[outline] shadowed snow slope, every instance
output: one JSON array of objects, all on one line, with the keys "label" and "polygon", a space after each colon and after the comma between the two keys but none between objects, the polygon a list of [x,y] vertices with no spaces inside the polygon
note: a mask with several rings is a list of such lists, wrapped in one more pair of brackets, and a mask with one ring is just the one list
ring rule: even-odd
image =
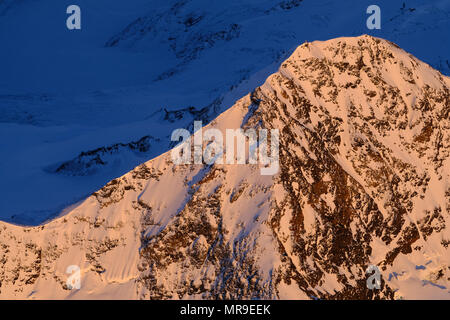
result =
[{"label": "shadowed snow slope", "polygon": [[[259,165],[173,165],[169,152],[137,167],[123,176],[112,181],[64,216],[38,227],[22,227],[0,223],[0,297],[5,298],[151,298],[156,299],[265,298],[294,299],[449,298],[450,190],[450,122],[450,79],[388,41],[368,36],[307,43],[299,47],[264,84],[238,101],[208,125],[217,129],[254,128],[278,129],[280,133],[280,170],[275,176],[261,176]],[[369,290],[366,286],[366,268],[372,264],[377,265],[382,273],[381,290]],[[66,269],[70,264],[81,267],[81,290],[68,290]]]}]

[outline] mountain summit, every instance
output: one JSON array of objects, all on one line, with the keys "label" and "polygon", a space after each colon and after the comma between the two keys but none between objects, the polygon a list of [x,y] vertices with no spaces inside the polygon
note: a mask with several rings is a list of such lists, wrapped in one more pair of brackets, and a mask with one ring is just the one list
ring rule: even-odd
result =
[{"label": "mountain summit", "polygon": [[[174,165],[169,152],[143,164],[121,177],[113,180],[65,215],[38,227],[22,227],[0,222],[0,298],[11,298],[236,299],[298,299],[449,298],[450,190],[450,79],[388,41],[368,36],[302,44],[264,83],[205,127],[224,131],[228,129],[279,129],[279,172],[272,176],[261,175],[259,165]],[[66,280],[71,275],[66,272],[71,265],[79,266],[81,277],[80,290],[69,290]],[[368,289],[368,266],[376,266],[381,273],[381,289]]]}]

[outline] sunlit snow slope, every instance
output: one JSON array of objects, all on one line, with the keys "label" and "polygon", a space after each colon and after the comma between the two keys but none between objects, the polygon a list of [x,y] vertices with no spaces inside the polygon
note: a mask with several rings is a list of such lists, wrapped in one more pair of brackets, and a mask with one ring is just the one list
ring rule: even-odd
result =
[{"label": "sunlit snow slope", "polygon": [[[264,84],[242,98],[207,126],[222,130],[236,128],[272,128],[280,130],[280,170],[275,176],[261,176],[259,165],[174,165],[169,152],[139,166],[125,175],[110,182],[64,216],[38,227],[23,227],[0,223],[0,297],[5,298],[114,298],[137,299],[248,298],[311,299],[434,298],[449,299],[450,187],[450,79],[388,41],[367,36],[308,43],[301,45]],[[371,264],[377,265],[382,273],[382,290],[369,290],[366,286],[366,267]],[[70,264],[81,267],[81,290],[67,290],[65,271]]]}]

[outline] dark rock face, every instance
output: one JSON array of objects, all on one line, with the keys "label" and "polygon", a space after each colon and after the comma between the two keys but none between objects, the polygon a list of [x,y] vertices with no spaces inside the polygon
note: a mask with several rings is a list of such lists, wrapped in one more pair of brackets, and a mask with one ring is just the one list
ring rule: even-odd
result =
[{"label": "dark rock face", "polygon": [[[204,278],[193,292],[188,282],[180,283],[179,297],[197,292],[205,298],[250,298],[279,297],[277,290],[281,281],[287,284],[295,283],[307,296],[329,299],[355,299],[394,298],[394,291],[383,277],[381,290],[368,290],[366,268],[373,263],[384,271],[392,267],[399,255],[407,255],[426,247],[429,234],[444,238],[439,245],[448,244],[448,232],[444,232],[448,221],[448,175],[443,164],[449,156],[449,129],[450,91],[443,77],[436,72],[433,88],[420,77],[425,66],[399,49],[394,44],[366,36],[351,41],[336,40],[328,44],[304,44],[263,86],[251,94],[248,109],[254,109],[244,128],[274,128],[280,130],[280,171],[270,187],[271,192],[283,190],[284,196],[280,202],[272,199],[266,222],[276,242],[281,263],[273,272],[270,283],[260,286],[265,281],[255,268],[255,253],[250,249],[242,256],[235,252],[236,244],[223,242],[223,234],[228,232],[221,222],[224,202],[237,200],[233,194],[229,200],[216,196],[224,191],[226,183],[217,187],[215,197],[202,197],[201,188],[197,190],[171,227],[160,234],[145,246],[142,256],[147,274],[142,280],[151,296],[171,298],[174,292],[165,293],[150,275],[167,269],[171,263],[180,259],[194,259],[195,253],[183,254],[181,248],[190,248],[202,237],[207,255],[200,256],[202,263],[214,266],[216,280],[206,286]],[[422,208],[428,206],[431,175],[434,186],[447,194],[431,210]],[[209,173],[214,179],[206,177],[200,183],[215,185],[217,181],[226,180],[226,175],[215,167]],[[238,238],[239,247],[247,246],[253,236],[249,235]],[[336,283],[334,290],[324,290],[331,275]],[[212,216],[219,228],[210,228],[205,217]],[[373,253],[375,242],[382,242],[382,252]],[[243,284],[235,283],[234,277],[244,276]],[[218,295],[212,295],[211,287],[223,292]],[[223,262],[231,260],[238,262],[238,267]],[[419,168],[413,160],[421,161],[426,166]],[[155,252],[162,243],[171,245]],[[395,74],[396,80],[386,78],[389,73]],[[183,220],[184,215],[196,217]]]}]

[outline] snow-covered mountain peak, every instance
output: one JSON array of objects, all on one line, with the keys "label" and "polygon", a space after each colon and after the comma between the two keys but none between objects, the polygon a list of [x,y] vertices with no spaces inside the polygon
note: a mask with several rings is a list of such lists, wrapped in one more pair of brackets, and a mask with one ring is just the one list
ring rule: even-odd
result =
[{"label": "snow-covered mountain peak", "polygon": [[168,135],[176,128],[187,127],[202,114],[203,122],[209,122],[232,105],[235,101],[260,85],[301,42],[367,33],[392,41],[444,74],[450,74],[449,52],[450,4],[449,0],[380,0],[376,3],[382,11],[381,29],[367,30],[366,20],[371,16],[365,12],[373,2],[368,0],[331,1],[327,0],[231,0],[224,2],[172,0],[97,1],[77,0],[82,12],[82,30],[68,30],[65,23],[67,4],[57,4],[52,0],[28,1],[2,0],[0,6],[0,134],[9,139],[2,139],[0,175],[3,180],[0,202],[0,220],[14,223],[36,225],[56,216],[63,210],[84,198],[111,180],[124,174],[138,165],[170,149]]},{"label": "snow-covered mountain peak", "polygon": [[[130,172],[110,182],[66,215],[40,226],[27,228],[0,223],[0,296],[38,298],[154,298],[170,299],[253,298],[326,299],[349,298],[449,298],[450,128],[449,120],[450,98],[449,79],[388,41],[367,36],[302,44],[264,84],[245,96],[205,127],[218,129],[257,128],[278,129],[280,133],[279,172],[272,176],[262,176],[258,165],[219,164],[209,165],[175,165],[170,151],[137,167]],[[69,265],[78,265],[81,271],[81,289],[68,291],[66,270]],[[366,271],[369,265],[376,265],[382,273],[381,289],[368,289]]]}]

